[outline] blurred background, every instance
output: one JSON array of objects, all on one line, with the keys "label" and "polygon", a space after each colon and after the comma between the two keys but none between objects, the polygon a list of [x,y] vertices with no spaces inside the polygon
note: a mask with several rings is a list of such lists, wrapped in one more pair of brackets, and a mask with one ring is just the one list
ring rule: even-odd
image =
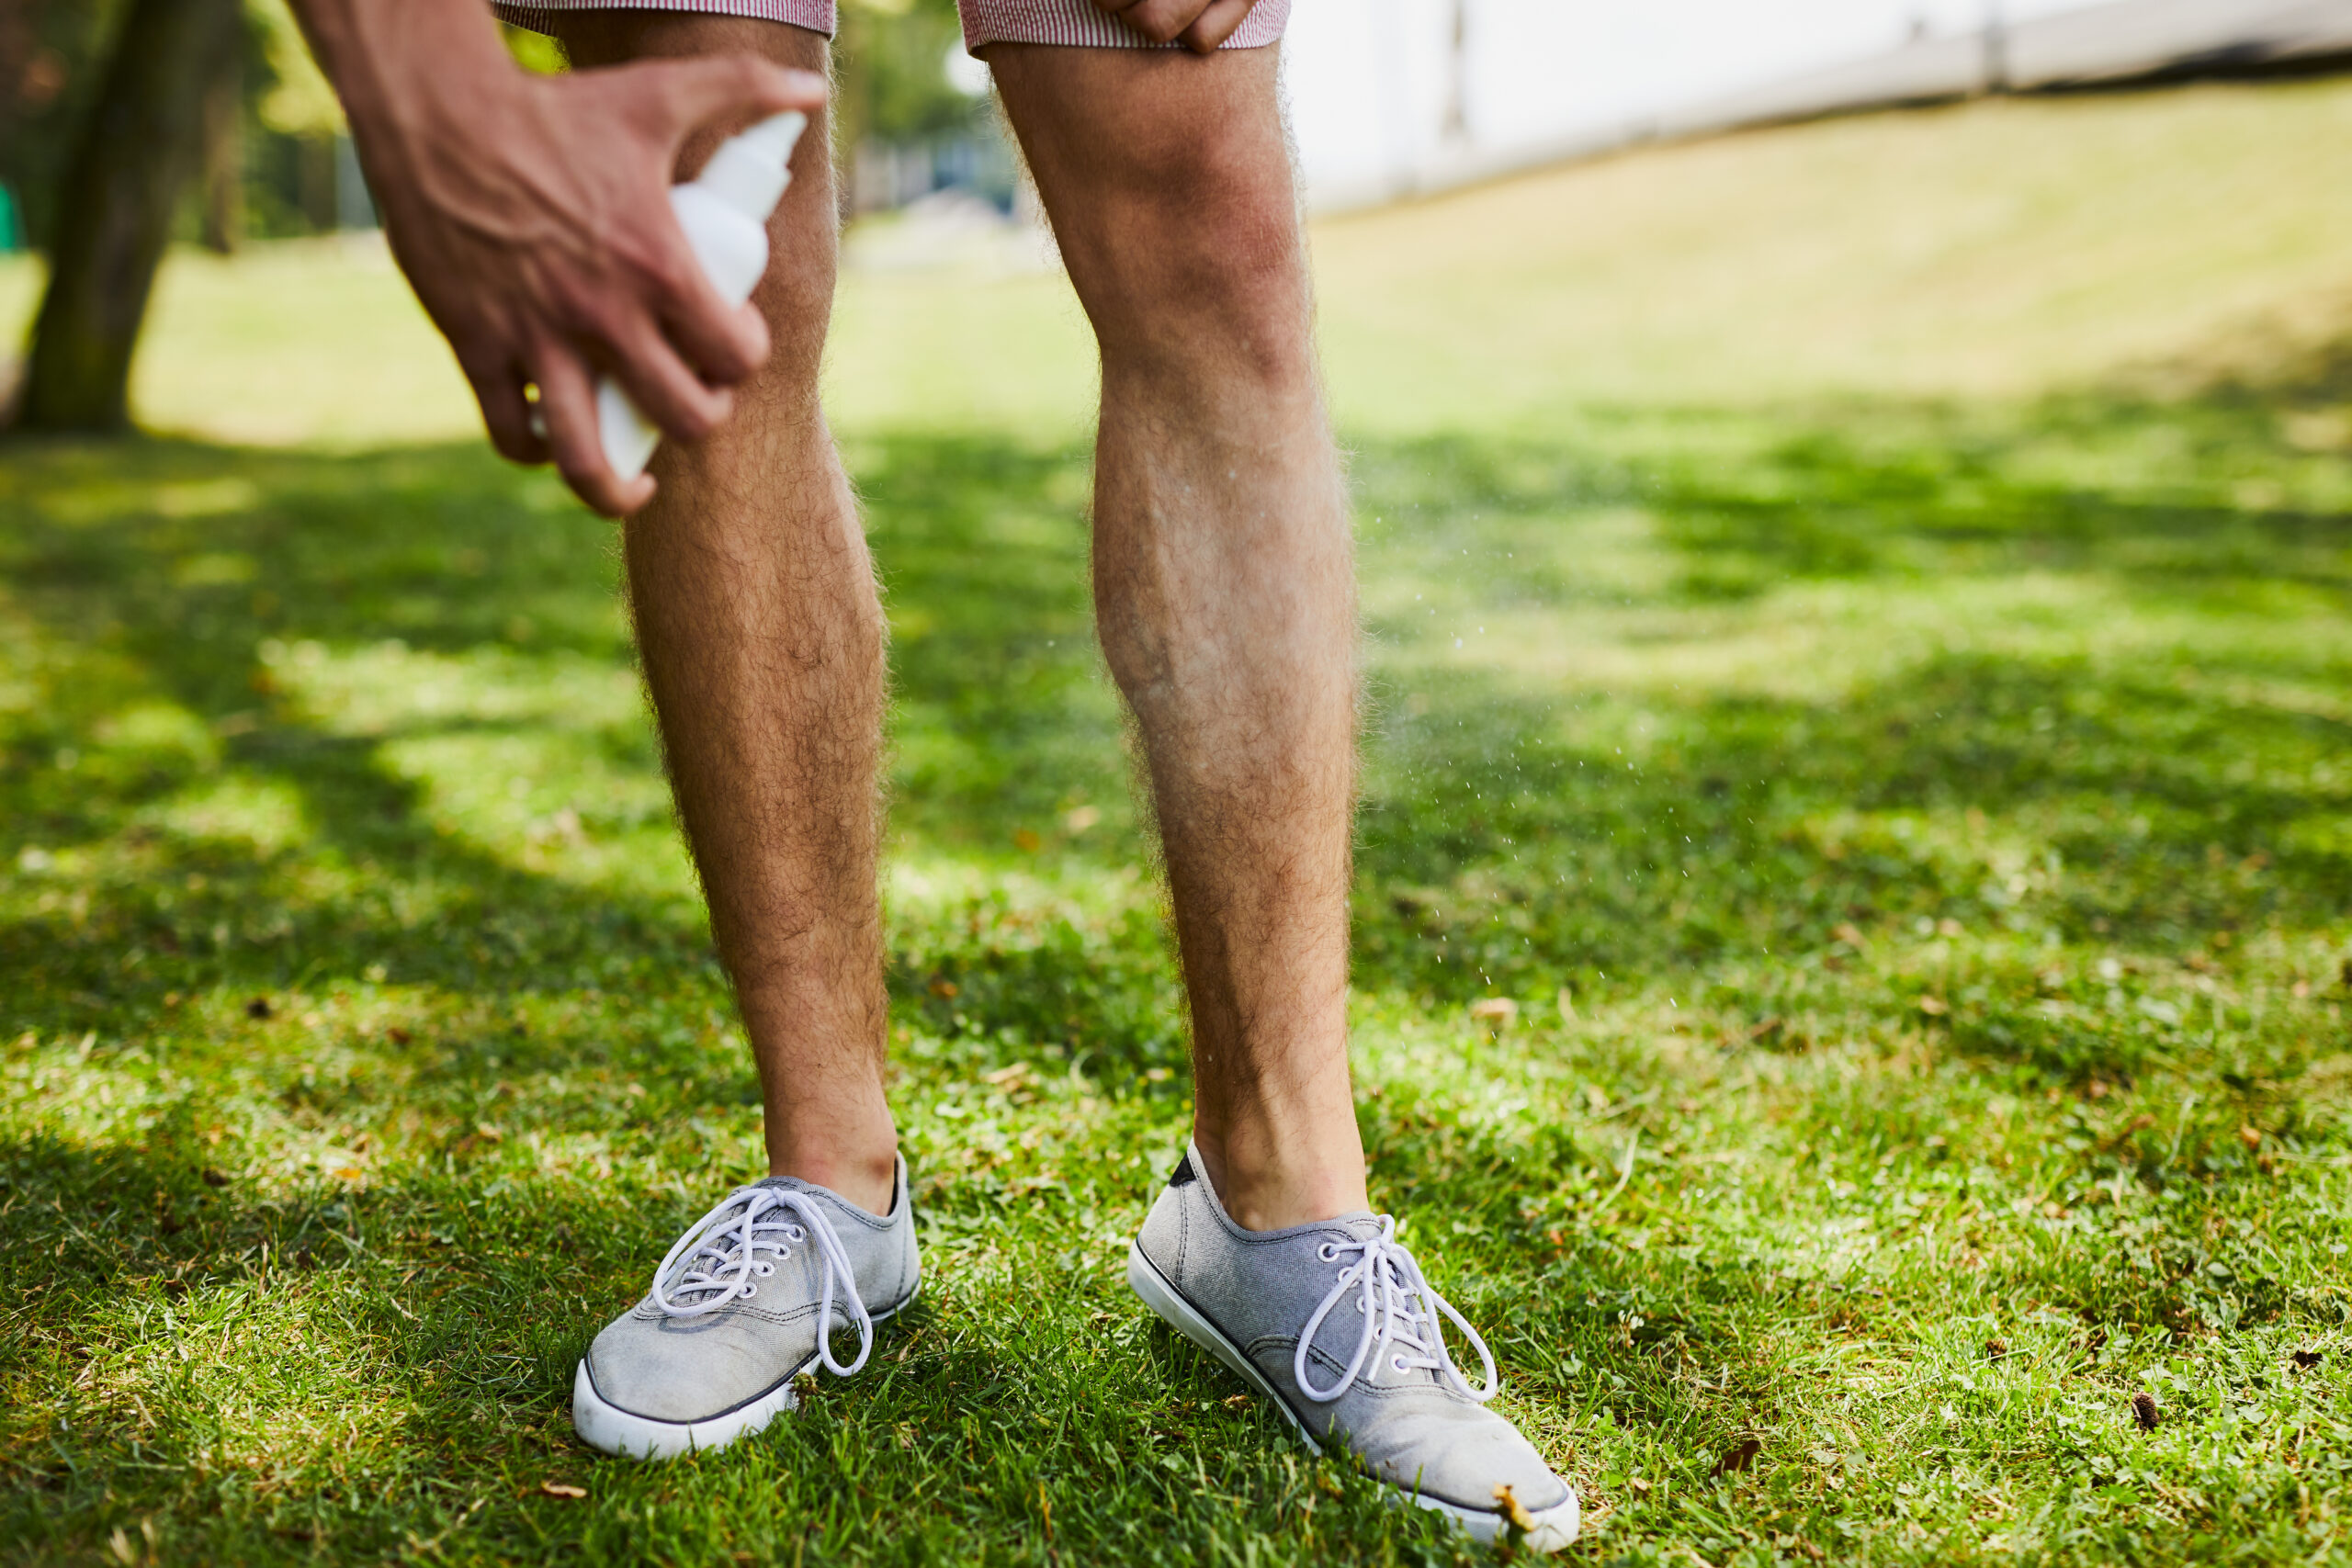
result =
[{"label": "blurred background", "polygon": [[[1695,376],[1694,391],[1753,364],[1811,385],[1988,386],[1997,361],[2068,359],[2076,373],[2225,349],[2222,321],[2324,334],[2290,268],[2319,288],[2329,196],[2324,84],[2352,57],[2352,5],[2340,0],[1809,0],[1769,8],[1695,0],[1623,9],[1516,0],[1300,0],[1285,53],[1285,84],[1307,206],[1329,222],[1318,232],[1335,365],[1364,342],[1487,362],[1487,373],[1440,383],[1453,394],[1532,407],[1632,376]],[[107,371],[156,427],[241,436],[456,435],[470,426],[466,402],[385,270],[372,205],[333,97],[279,0],[152,1],[154,19],[133,28],[134,0],[7,0],[0,20],[0,370],[17,380],[48,251],[79,195],[86,214],[124,199],[163,212],[135,265],[103,266],[114,303],[61,311],[60,338],[105,314]],[[950,408],[1069,423],[1082,413],[1085,369],[1013,149],[945,0],[848,0],[840,43],[840,151],[852,272],[835,409],[851,422],[896,415],[865,400],[915,395],[926,419]],[[1853,315],[1788,352],[1801,295],[1859,305],[1834,265],[1794,276],[1754,268],[1748,221],[1770,225],[1770,243],[1837,251],[1885,320]],[[159,116],[73,170],[111,62]],[[1414,255],[1449,277],[1416,308],[1430,327],[1353,319]],[[47,414],[36,395],[24,412],[62,429],[127,418],[121,389],[97,386]],[[2143,312],[2091,305],[2053,333],[2033,307],[2094,286],[2142,293]],[[1471,187],[1483,223],[1436,248],[1390,240],[1452,230],[1427,197]],[[922,375],[855,335],[887,298],[901,347],[927,333]],[[1709,171],[1774,160],[1775,180],[1712,212]],[[148,255],[169,241],[150,351],[131,363]],[[370,343],[368,382],[302,373],[343,363],[326,322]],[[1991,229],[1977,200],[2025,200],[2043,195],[2040,228]],[[1998,299],[1942,289],[1921,266],[2002,272]],[[929,303],[975,285],[1007,300],[982,324]],[[1722,226],[1703,246],[1666,242],[1675,205]],[[1389,373],[1336,379],[1341,403],[1419,381]],[[514,52],[537,70],[560,68],[550,42],[510,28]],[[1035,346],[1008,368],[995,347],[1025,311]],[[1569,283],[1570,262],[1628,267],[1607,289]],[[1776,141],[1736,132],[1864,115],[1871,129],[1825,124]],[[1460,315],[1508,298],[1523,306],[1507,331]],[[2106,176],[2131,138],[2144,139],[2122,185]],[[2219,229],[2199,220],[2200,201],[2229,209]],[[2233,128],[2216,147],[2201,132],[2217,117]],[[1673,346],[1704,338],[1706,366]],[[2212,272],[2216,246],[2246,263]],[[1611,204],[1639,185],[1641,212]],[[1509,274],[1513,293],[1471,286]]]}]

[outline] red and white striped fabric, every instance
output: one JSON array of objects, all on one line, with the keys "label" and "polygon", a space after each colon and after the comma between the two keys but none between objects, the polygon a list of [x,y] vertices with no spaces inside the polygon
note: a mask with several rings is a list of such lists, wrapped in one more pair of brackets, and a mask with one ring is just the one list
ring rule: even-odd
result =
[{"label": "red and white striped fabric", "polygon": [[[1088,0],[957,0],[967,50],[976,54],[991,43],[1011,42],[1113,48],[1155,48],[1150,39]],[[493,0],[493,9],[502,19],[534,31],[549,31],[560,14],[577,10],[627,8],[754,17],[790,24],[831,36],[836,31],[835,0]],[[1223,46],[1227,49],[1264,47],[1279,40],[1284,29],[1292,0],[1260,0]]]},{"label": "red and white striped fabric", "polygon": [[[1094,47],[1155,47],[1150,39],[1088,0],[957,0],[967,51],[976,54],[991,42],[1013,42]],[[1260,0],[1222,47],[1231,49],[1263,47],[1278,41],[1283,33],[1291,0]]]},{"label": "red and white striped fabric", "polygon": [[551,32],[557,18],[566,12],[597,9],[641,9],[752,17],[791,24],[831,36],[837,28],[835,0],[493,0],[492,10],[501,19],[532,31]]}]

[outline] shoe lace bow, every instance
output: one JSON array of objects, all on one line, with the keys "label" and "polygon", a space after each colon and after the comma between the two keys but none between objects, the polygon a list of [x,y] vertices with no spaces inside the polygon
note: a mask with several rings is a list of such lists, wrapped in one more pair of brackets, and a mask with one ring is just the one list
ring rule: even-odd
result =
[{"label": "shoe lace bow", "polygon": [[[758,1280],[769,1277],[797,1246],[813,1245],[822,1269],[816,1345],[822,1366],[837,1376],[849,1376],[864,1367],[873,1347],[873,1324],[856,1289],[854,1270],[829,1216],[813,1195],[787,1188],[755,1186],[737,1189],[684,1233],[658,1266],[650,1292],[655,1305],[668,1316],[679,1319],[697,1317],[755,1293]],[[844,1366],[830,1349],[836,1295],[846,1301],[847,1316],[859,1331],[860,1346],[855,1359]]]},{"label": "shoe lace bow", "polygon": [[[1441,1294],[1428,1284],[1410,1251],[1395,1238],[1395,1218],[1383,1214],[1375,1235],[1322,1244],[1317,1258],[1326,1262],[1350,1259],[1302,1332],[1295,1353],[1294,1376],[1301,1391],[1318,1404],[1337,1400],[1368,1367],[1376,1371],[1378,1356],[1386,1355],[1393,1371],[1434,1370],[1480,1404],[1492,1398],[1499,1386],[1495,1362],[1483,1338]],[[1364,1322],[1355,1350],[1340,1378],[1328,1387],[1317,1388],[1308,1376],[1309,1352],[1318,1328],[1351,1289]],[[1445,1345],[1439,1314],[1454,1324],[1477,1353],[1483,1367],[1484,1388],[1472,1388]]]}]

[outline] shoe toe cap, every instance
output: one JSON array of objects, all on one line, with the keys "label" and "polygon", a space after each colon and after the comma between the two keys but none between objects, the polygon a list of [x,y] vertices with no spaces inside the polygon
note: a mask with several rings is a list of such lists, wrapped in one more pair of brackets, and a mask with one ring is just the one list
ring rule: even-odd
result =
[{"label": "shoe toe cap", "polygon": [[632,1313],[608,1325],[594,1340],[587,1359],[597,1394],[619,1409],[654,1420],[684,1423],[708,1419],[761,1396],[791,1375],[806,1353],[796,1355],[776,1325],[725,1312],[705,1318],[677,1320]]},{"label": "shoe toe cap", "polygon": [[1430,1398],[1392,1402],[1350,1437],[1350,1441],[1370,1472],[1393,1483],[1453,1506],[1476,1511],[1498,1510],[1503,1486],[1529,1515],[1546,1515],[1573,1501],[1573,1493],[1513,1425],[1493,1411],[1462,1399]]}]

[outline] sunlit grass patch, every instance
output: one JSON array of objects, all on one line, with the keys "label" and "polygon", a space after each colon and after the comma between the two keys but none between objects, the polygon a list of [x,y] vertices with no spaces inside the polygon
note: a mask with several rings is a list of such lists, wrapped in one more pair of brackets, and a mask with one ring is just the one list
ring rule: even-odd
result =
[{"label": "sunlit grass patch", "polygon": [[163,831],[184,840],[229,841],[250,852],[266,854],[287,850],[310,840],[312,829],[305,819],[305,805],[299,793],[278,782],[231,774],[192,784],[150,808],[145,820]]}]

